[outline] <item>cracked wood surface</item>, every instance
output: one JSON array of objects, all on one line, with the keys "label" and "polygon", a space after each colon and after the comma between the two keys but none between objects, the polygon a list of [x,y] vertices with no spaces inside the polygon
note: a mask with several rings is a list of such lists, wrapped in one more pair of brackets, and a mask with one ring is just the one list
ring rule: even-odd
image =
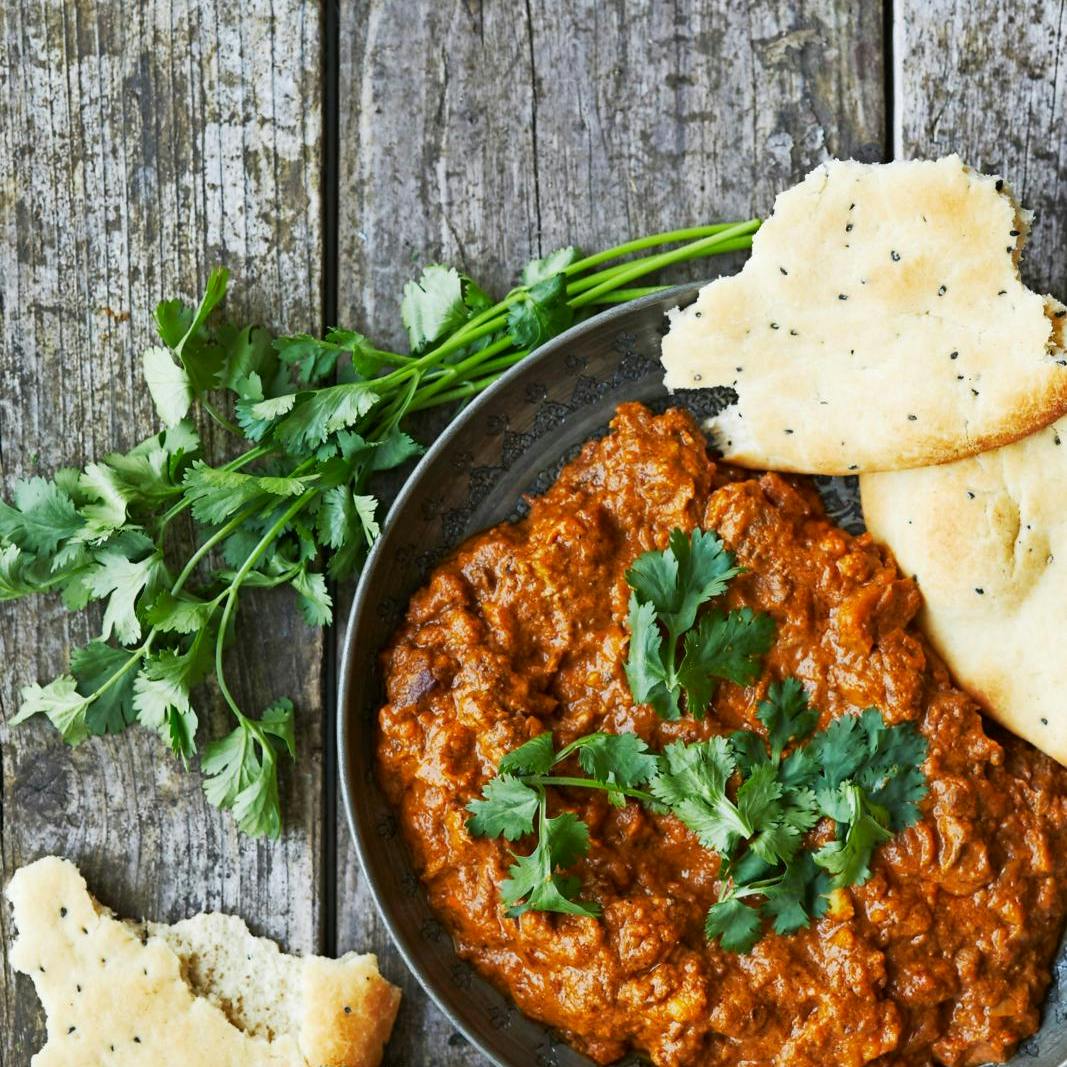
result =
[{"label": "cracked wood surface", "polygon": [[[153,339],[149,312],[161,297],[197,295],[212,265],[230,265],[237,309],[295,328],[318,328],[321,302],[319,13],[297,1],[0,4],[0,461],[5,495],[14,479],[127,447],[156,429],[138,355]],[[323,791],[321,769],[321,641],[292,611],[274,602],[233,660],[233,685],[250,704],[261,705],[287,691],[300,708],[300,770],[284,779],[289,831],[277,846],[239,841],[231,819],[206,805],[197,774],[184,772],[151,734],[139,729],[69,750],[43,719],[13,730],[1,724],[0,879],[42,854],[61,853],[80,863],[94,892],[125,915],[173,920],[209,907],[241,912],[255,928],[300,951],[321,946],[319,895]],[[0,608],[0,715],[12,718],[21,686],[50,679],[65,668],[69,650],[91,638],[100,618],[69,617],[54,597]],[[7,905],[0,906],[0,936],[6,949],[0,976],[0,1064],[25,1067],[44,1038],[44,1020],[29,980],[8,970],[6,948],[13,934]],[[214,734],[230,728],[212,695],[198,705]]]}]

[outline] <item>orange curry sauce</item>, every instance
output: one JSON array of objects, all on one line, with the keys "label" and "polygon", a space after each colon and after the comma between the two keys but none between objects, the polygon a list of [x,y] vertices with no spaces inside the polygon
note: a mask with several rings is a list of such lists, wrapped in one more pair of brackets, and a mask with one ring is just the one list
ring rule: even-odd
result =
[{"label": "orange curry sauce", "polygon": [[[694,421],[677,409],[658,417],[634,403],[619,408],[610,437],[589,443],[523,520],[475,535],[431,575],[384,655],[388,702],[380,711],[379,771],[434,909],[453,935],[459,953],[529,1014],[559,1028],[578,1049],[605,1065],[636,1047],[659,1065],[962,1065],[1007,1058],[1018,1040],[1034,1031],[1067,904],[1055,867],[1067,848],[1067,772],[1020,739],[989,734],[973,700],[957,689],[913,623],[920,594],[868,536],[853,537],[827,521],[815,490],[803,479],[718,470]],[[597,790],[552,791],[555,806],[575,811],[591,827],[591,852],[576,868],[586,897],[603,905],[600,920],[536,912],[507,919],[497,891],[511,861],[507,842],[470,837],[466,810],[505,753],[548,728],[560,746],[589,731],[637,731],[653,749],[743,727],[763,732],[754,712],[770,681],[792,675],[803,681],[825,724],[831,717],[875,705],[889,722],[914,721],[929,742],[922,821],[877,850],[869,883],[837,893],[829,914],[798,935],[767,934],[748,955],[733,955],[704,940],[703,917],[716,896],[717,862],[674,817],[652,815],[634,802],[616,811]],[[706,721],[661,722],[648,706],[635,706],[625,680],[627,568],[641,551],[664,548],[671,528],[716,530],[748,571],[731,584],[728,601],[774,615],[778,636],[756,687],[721,684]]]}]

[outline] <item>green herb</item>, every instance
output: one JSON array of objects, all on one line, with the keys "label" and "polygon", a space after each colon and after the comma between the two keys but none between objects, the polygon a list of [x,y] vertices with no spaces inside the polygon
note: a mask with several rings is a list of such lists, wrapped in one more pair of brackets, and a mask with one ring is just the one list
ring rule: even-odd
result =
[{"label": "green herb", "polygon": [[[534,851],[517,857],[500,892],[511,916],[533,909],[598,916],[598,904],[580,899],[580,880],[563,872],[589,851],[588,829],[571,811],[547,817],[548,787],[600,788],[616,806],[635,798],[654,811],[671,813],[690,829],[703,847],[719,854],[722,890],[706,917],[705,934],[731,952],[749,952],[770,924],[779,935],[795,932],[826,912],[831,890],[867,881],[873,849],[918,819],[918,803],[927,791],[921,768],[926,744],[912,724],[887,726],[876,709],[841,717],[813,736],[818,717],[795,678],[772,685],[756,714],[769,736],[745,730],[699,742],[674,742],[656,757],[636,734],[595,734],[576,739],[557,753],[547,732],[506,755],[478,798],[468,804],[470,833],[514,841],[534,833]],[[835,840],[814,852],[804,847],[805,836],[824,818],[835,822]],[[554,776],[551,770],[574,754],[588,777]]]},{"label": "green herb", "polygon": [[[588,827],[568,811],[553,818],[548,817],[546,786],[567,786],[603,789],[614,806],[623,807],[628,796],[654,802],[652,795],[637,788],[656,773],[657,759],[648,753],[645,742],[632,733],[586,735],[556,752],[551,733],[547,731],[504,756],[497,775],[486,784],[481,798],[470,801],[468,827],[474,836],[501,837],[513,841],[535,832],[536,846],[528,855],[517,855],[500,890],[509,916],[515,917],[529,910],[555,911],[588,916],[599,915],[599,905],[579,899],[580,884],[578,879],[557,873],[587,854],[589,846]],[[550,770],[574,755],[588,777],[553,776]]]},{"label": "green herb", "polygon": [[[635,700],[650,704],[663,719],[676,720],[682,712],[680,696],[685,693],[685,709],[697,719],[702,719],[718,679],[726,679],[742,685],[751,684],[759,675],[759,661],[773,642],[774,626],[771,617],[743,608],[726,612],[709,609],[697,623],[697,610],[706,603],[722,596],[740,569],[715,533],[695,529],[689,537],[677,528],[670,533],[668,549],[641,554],[625,575],[632,590],[627,623],[631,634],[626,673]],[[678,661],[679,642],[684,653]]]},{"label": "green herb", "polygon": [[[356,575],[379,531],[380,511],[371,483],[378,472],[403,465],[422,449],[402,428],[408,415],[432,406],[459,403],[480,392],[537,346],[600,305],[634,294],[633,280],[685,260],[746,248],[759,222],[753,221],[655,234],[585,257],[570,247],[525,266],[521,284],[496,303],[473,280],[446,266],[432,265],[403,290],[402,313],[411,346],[406,354],[380,349],[356,330],[333,328],[321,340],[305,333],[277,337],[261,325],[224,322],[217,311],[227,292],[228,272],[216,269],[195,307],[178,300],[161,301],[154,314],[161,344],[143,353],[144,375],[163,429],[130,451],[15,483],[10,502],[0,502],[0,600],[56,591],[73,612],[97,601],[103,608],[99,639],[72,653],[70,670],[46,685],[26,686],[14,723],[44,714],[71,744],[138,724],[156,732],[182,762],[200,755],[208,801],[234,813],[243,832],[275,836],[281,831],[278,768],[283,756],[295,757],[294,708],[281,698],[257,716],[244,711],[226,681],[225,654],[237,624],[241,595],[247,588],[288,588],[311,626],[330,623],[333,602],[328,582]],[[212,677],[235,722],[233,732],[201,746],[193,689]],[[218,455],[206,455],[195,422],[208,417],[233,435]],[[545,834],[565,857],[581,844],[545,815]],[[182,543],[191,530],[196,548],[182,555]]]}]

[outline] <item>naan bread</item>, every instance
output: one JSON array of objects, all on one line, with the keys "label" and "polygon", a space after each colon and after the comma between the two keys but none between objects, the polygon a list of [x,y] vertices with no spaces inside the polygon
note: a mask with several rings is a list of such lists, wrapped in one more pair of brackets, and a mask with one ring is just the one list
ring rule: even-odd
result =
[{"label": "naan bread", "polygon": [[305,1067],[377,1067],[399,1006],[400,992],[379,975],[375,956],[351,954],[339,960],[284,956],[273,942],[253,937],[239,917],[203,914],[170,926],[121,922],[93,899],[75,865],[50,856],[17,871],[7,890],[19,935],[9,955],[12,968],[31,976],[47,1014],[48,1042],[32,1059],[32,1067]]},{"label": "naan bread", "polygon": [[949,461],[1017,440],[1067,414],[1067,355],[1064,351],[1064,305],[1025,289],[1017,272],[1030,214],[1019,209],[1001,180],[972,171],[955,155],[934,162],[826,163],[777,198],[773,215],[755,236],[751,257],[740,274],[705,285],[692,306],[673,312],[662,352],[669,390],[733,385],[740,399],[711,423],[725,459],[744,466],[820,474],[902,469]]},{"label": "naan bread", "polygon": [[860,479],[864,518],[873,536],[891,549],[905,573],[916,576],[925,601],[920,623],[959,683],[979,699],[993,718],[1067,766],[1067,431],[1067,417],[1017,443],[955,463],[907,471],[870,474]]}]

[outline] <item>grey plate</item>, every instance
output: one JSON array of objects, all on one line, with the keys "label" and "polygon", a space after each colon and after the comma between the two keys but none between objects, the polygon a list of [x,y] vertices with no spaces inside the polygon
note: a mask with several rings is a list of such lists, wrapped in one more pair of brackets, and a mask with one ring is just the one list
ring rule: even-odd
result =
[{"label": "grey plate", "polygon": [[[696,288],[686,286],[605,312],[582,323],[538,350],[468,407],[433,444],[399,494],[363,572],[350,617],[342,662],[338,737],[343,798],[359,857],[384,921],[411,970],[449,1018],[490,1060],[502,1067],[587,1067],[591,1064],[546,1027],[526,1017],[455,955],[450,937],[430,911],[391,809],[377,787],[374,770],[375,723],[381,697],[378,655],[430,569],[469,535],[523,513],[522,494],[544,492],[586,439],[604,432],[617,404],[635,399],[662,409],[667,403],[658,356],[668,308],[691,301]],[[1060,1001],[1067,975],[1067,959],[1061,949],[1041,1031],[1021,1047],[1014,1062],[1032,1067],[1062,1067],[1067,1061],[1067,1002]],[[843,478],[818,480],[832,517],[849,528],[862,528],[853,484]],[[724,394],[707,391],[675,394],[670,400],[703,417],[722,407]],[[622,1064],[634,1065],[644,1061],[629,1056]]]}]

